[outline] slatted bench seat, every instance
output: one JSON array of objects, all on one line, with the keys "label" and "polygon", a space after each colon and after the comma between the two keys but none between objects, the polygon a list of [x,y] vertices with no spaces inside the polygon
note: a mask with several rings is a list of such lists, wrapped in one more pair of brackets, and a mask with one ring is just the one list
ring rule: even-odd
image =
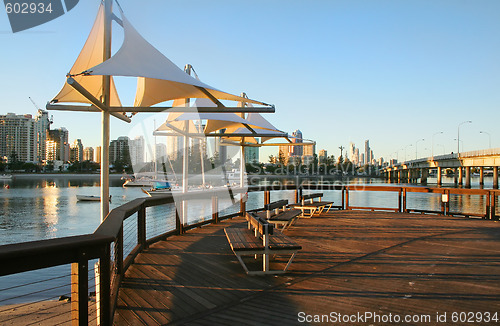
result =
[{"label": "slatted bench seat", "polygon": [[[251,275],[274,274],[280,274],[286,272],[293,260],[296,254],[302,247],[289,237],[277,230],[274,230],[273,224],[253,213],[247,213],[246,218],[248,222],[249,229],[233,228],[225,228],[224,231],[228,240],[230,247],[247,274]],[[271,270],[269,261],[271,256],[277,255],[291,255],[283,270]],[[262,261],[263,265],[262,270],[249,270],[243,259],[243,256],[253,256],[256,258],[262,255]]]},{"label": "slatted bench seat", "polygon": [[[290,205],[292,208],[301,210],[302,214],[300,215],[303,217],[308,217],[308,218],[312,217],[315,213],[320,214],[326,209],[326,213],[332,208],[333,202],[322,201],[323,193],[316,193],[314,194],[303,195],[299,203]],[[315,197],[320,199],[318,201],[314,201]],[[306,211],[308,212],[306,215]]]},{"label": "slatted bench seat", "polygon": [[264,218],[275,226],[280,226],[282,227],[281,231],[283,231],[290,227],[298,218],[302,213],[302,211],[298,209],[288,209],[288,200],[281,200],[265,205],[262,212],[257,213],[257,216]]}]

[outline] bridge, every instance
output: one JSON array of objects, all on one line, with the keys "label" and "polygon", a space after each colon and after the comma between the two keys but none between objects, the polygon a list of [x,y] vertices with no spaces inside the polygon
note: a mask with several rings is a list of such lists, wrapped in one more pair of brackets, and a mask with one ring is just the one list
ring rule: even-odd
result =
[{"label": "bridge", "polygon": [[418,159],[404,162],[384,168],[380,172],[385,178],[391,182],[418,182],[419,178],[421,183],[426,184],[431,169],[437,170],[437,184],[442,185],[442,175],[445,169],[452,169],[454,177],[455,184],[463,185],[465,180],[465,188],[470,188],[471,184],[471,172],[472,168],[479,168],[480,185],[484,185],[485,169],[491,170],[493,177],[493,188],[498,189],[498,168],[500,165],[500,148],[489,149],[449,154]]}]

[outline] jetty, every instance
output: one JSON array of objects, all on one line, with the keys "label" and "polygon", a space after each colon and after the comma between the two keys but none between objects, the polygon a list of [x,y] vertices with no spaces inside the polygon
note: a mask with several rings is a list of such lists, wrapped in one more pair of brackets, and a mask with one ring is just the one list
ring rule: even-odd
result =
[{"label": "jetty", "polygon": [[[174,324],[295,324],[303,322],[347,322],[343,318],[382,318],[380,323],[389,323],[388,318],[411,318],[400,321],[409,324],[447,319],[447,322],[494,317],[500,308],[499,282],[500,268],[500,225],[497,212],[498,190],[419,187],[310,185],[312,186],[256,187],[247,188],[249,194],[263,196],[264,205],[270,204],[271,198],[297,200],[302,194],[320,191],[335,202],[334,210],[298,220],[283,232],[301,247],[286,273],[261,276],[247,275],[231,249],[224,232],[224,228],[246,228],[247,222],[243,216],[248,212],[260,212],[263,208],[246,207],[245,197],[223,215],[218,208],[217,191],[206,193],[213,206],[213,215],[188,222],[181,220],[180,207],[170,195],[160,198],[140,198],[114,209],[93,234],[0,246],[1,276],[60,265],[71,265],[71,301],[56,316],[64,322],[83,325],[96,323],[100,325]],[[25,308],[23,316],[12,317],[5,311],[0,314],[0,321],[5,324],[27,318],[42,324],[54,324],[54,314],[46,313],[41,316],[35,305],[32,310]],[[386,207],[355,206],[354,198],[378,192],[387,198]],[[440,201],[441,207],[425,210],[413,208],[419,196],[432,196]],[[459,205],[474,199],[483,205],[480,212],[467,212],[467,205]],[[288,258],[278,256],[270,260],[271,268],[278,270],[287,263]],[[95,268],[99,278],[94,280],[92,267],[96,257],[100,262]],[[262,268],[262,262],[257,259],[252,267]],[[97,296],[89,302],[88,294],[95,291]],[[186,201],[193,194],[184,194]]]}]

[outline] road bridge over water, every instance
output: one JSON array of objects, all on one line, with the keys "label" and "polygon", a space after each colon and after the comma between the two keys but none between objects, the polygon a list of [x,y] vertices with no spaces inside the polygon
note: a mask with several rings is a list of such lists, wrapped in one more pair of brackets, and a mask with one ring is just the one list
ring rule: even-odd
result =
[{"label": "road bridge over water", "polygon": [[479,169],[480,185],[484,185],[484,177],[486,173],[491,173],[493,177],[493,188],[498,189],[498,169],[500,165],[500,148],[489,149],[449,154],[418,159],[404,162],[384,168],[380,172],[391,182],[416,182],[420,179],[421,183],[426,184],[431,169],[437,171],[437,181],[438,185],[442,185],[442,176],[445,169],[453,169],[454,179],[455,183],[461,185],[465,182],[465,187],[470,189],[471,181],[471,172],[473,168]]}]

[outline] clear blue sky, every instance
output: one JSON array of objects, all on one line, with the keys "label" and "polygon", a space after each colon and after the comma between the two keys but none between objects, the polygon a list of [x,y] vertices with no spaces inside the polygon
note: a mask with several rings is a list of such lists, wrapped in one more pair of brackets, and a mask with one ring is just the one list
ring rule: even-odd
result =
[{"label": "clear blue sky", "polygon": [[[406,146],[408,158],[414,158],[416,141],[423,138],[418,144],[419,156],[430,156],[432,134],[444,131],[433,138],[435,155],[456,150],[457,125],[467,119],[474,122],[460,127],[464,151],[488,148],[488,135],[478,133],[484,131],[490,134],[492,147],[499,147],[500,65],[500,0],[464,0],[366,1],[344,0],[274,1],[264,0],[240,1],[144,0],[140,1],[122,0],[120,4],[129,20],[144,37],[180,67],[190,62],[203,81],[219,89],[238,94],[243,91],[253,98],[276,105],[276,113],[265,117],[278,128],[290,132],[300,128],[305,138],[317,140],[317,150],[326,149],[329,154],[339,155],[338,146],[348,147],[350,140],[363,149],[365,139],[369,139],[376,158],[392,158],[399,149],[399,160],[403,158]],[[12,35],[6,13],[0,13],[1,71],[0,87],[1,105],[0,113],[34,114],[36,110],[29,100],[29,95],[42,107],[59,91],[92,26],[99,4],[98,0],[82,0],[72,11],[53,21],[30,30]],[[52,111],[56,127],[65,126],[70,132],[70,141],[80,137],[86,146],[97,146],[100,140],[100,114]],[[136,80],[121,78],[118,83],[123,104],[132,105]],[[127,134],[132,126],[113,118],[111,138]],[[261,161],[278,151],[272,147],[261,152]]]}]

